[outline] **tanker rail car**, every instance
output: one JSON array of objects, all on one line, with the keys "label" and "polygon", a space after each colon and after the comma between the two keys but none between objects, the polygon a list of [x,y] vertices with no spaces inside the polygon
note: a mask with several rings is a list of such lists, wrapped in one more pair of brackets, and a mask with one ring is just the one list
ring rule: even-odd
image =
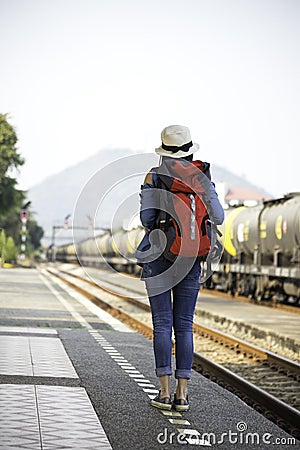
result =
[{"label": "tanker rail car", "polygon": [[[248,207],[242,206],[226,211],[226,218],[222,228],[223,236],[224,252],[220,263],[214,268],[214,272],[206,285],[220,290],[250,297],[257,301],[264,300],[270,300],[292,304],[300,306],[300,192],[290,194],[278,199],[266,201],[254,207]],[[134,252],[144,233],[142,227],[129,231],[121,230],[112,234],[108,232],[93,238],[77,243],[75,248],[74,244],[61,246],[56,249],[56,260],[68,262],[78,261],[84,265],[101,266],[105,261],[117,270],[132,273],[138,273],[140,269],[135,263]]]},{"label": "tanker rail car", "polygon": [[227,214],[225,224],[225,238],[224,242],[225,250],[221,263],[212,277],[212,284],[220,287],[224,290],[253,298],[257,300],[275,300],[299,305],[300,289],[300,193],[292,193],[281,198],[267,201],[254,207],[239,207]]},{"label": "tanker rail car", "polygon": [[[134,256],[135,250],[142,239],[144,235],[144,229],[140,227],[129,231],[121,229],[113,233],[107,232],[95,237],[91,237],[80,242],[67,244],[60,246],[55,249],[55,259],[62,262],[73,263],[79,263],[84,266],[101,267],[108,265],[119,271],[123,271],[128,273],[139,274],[140,268],[136,265],[136,261]],[[48,259],[53,261],[52,254],[48,254]]]}]

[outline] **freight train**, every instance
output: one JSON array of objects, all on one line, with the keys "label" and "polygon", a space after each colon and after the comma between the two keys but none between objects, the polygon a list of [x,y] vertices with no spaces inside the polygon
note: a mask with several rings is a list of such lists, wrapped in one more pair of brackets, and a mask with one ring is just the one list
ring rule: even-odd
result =
[{"label": "freight train", "polygon": [[[255,206],[250,207],[242,206],[226,211],[226,219],[221,228],[223,235],[224,252],[212,275],[206,283],[210,287],[224,291],[249,297],[257,301],[268,300],[292,304],[300,306],[300,192],[288,194],[281,198],[266,201]],[[120,230],[115,233],[106,233],[75,244],[62,245],[56,249],[56,259],[65,262],[79,262],[84,265],[97,266],[103,265],[104,261],[119,271],[125,271],[129,273],[138,273],[139,269],[135,262],[134,252],[144,233],[142,227],[130,231]]]}]

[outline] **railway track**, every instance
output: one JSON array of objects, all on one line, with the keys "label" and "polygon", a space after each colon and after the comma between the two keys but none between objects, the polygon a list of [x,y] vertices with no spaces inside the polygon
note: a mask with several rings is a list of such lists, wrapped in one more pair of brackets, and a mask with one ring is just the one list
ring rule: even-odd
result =
[{"label": "railway track", "polygon": [[[194,369],[233,392],[253,407],[261,412],[295,437],[300,438],[300,365],[295,362],[264,349],[222,332],[195,322],[194,326],[195,340]],[[152,330],[149,303],[140,299],[132,298],[128,295],[113,291],[113,287],[105,288],[90,280],[65,271],[59,271],[53,268],[48,268],[47,271],[59,278],[111,314],[148,338],[152,340]]]}]

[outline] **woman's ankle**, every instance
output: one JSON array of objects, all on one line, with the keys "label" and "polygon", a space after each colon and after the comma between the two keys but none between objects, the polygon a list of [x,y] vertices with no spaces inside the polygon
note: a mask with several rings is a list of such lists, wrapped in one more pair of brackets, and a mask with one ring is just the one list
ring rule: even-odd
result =
[{"label": "woman's ankle", "polygon": [[164,398],[166,397],[170,398],[170,391],[161,389],[159,394],[160,398]]},{"label": "woman's ankle", "polygon": [[160,392],[160,396],[161,398],[170,397],[170,375],[160,376],[160,386],[161,384]]},{"label": "woman's ankle", "polygon": [[182,399],[186,400],[187,394],[187,384],[188,380],[183,378],[179,378],[178,381],[178,383],[176,389],[176,399]]},{"label": "woman's ankle", "polygon": [[176,399],[181,399],[186,400],[187,394],[187,392],[185,391],[180,391],[176,390]]}]

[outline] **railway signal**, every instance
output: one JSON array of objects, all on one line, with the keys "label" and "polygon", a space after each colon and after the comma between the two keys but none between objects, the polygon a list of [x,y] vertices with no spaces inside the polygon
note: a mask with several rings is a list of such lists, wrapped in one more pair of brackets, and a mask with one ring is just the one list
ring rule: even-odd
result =
[{"label": "railway signal", "polygon": [[20,219],[22,224],[21,229],[21,253],[19,256],[20,260],[24,260],[25,259],[26,245],[27,232],[28,212],[27,207],[29,206],[31,202],[27,202],[23,207],[21,210],[20,215]]},{"label": "railway signal", "polygon": [[26,209],[22,209],[20,215],[21,220],[22,224],[26,224],[28,220],[28,211]]}]

